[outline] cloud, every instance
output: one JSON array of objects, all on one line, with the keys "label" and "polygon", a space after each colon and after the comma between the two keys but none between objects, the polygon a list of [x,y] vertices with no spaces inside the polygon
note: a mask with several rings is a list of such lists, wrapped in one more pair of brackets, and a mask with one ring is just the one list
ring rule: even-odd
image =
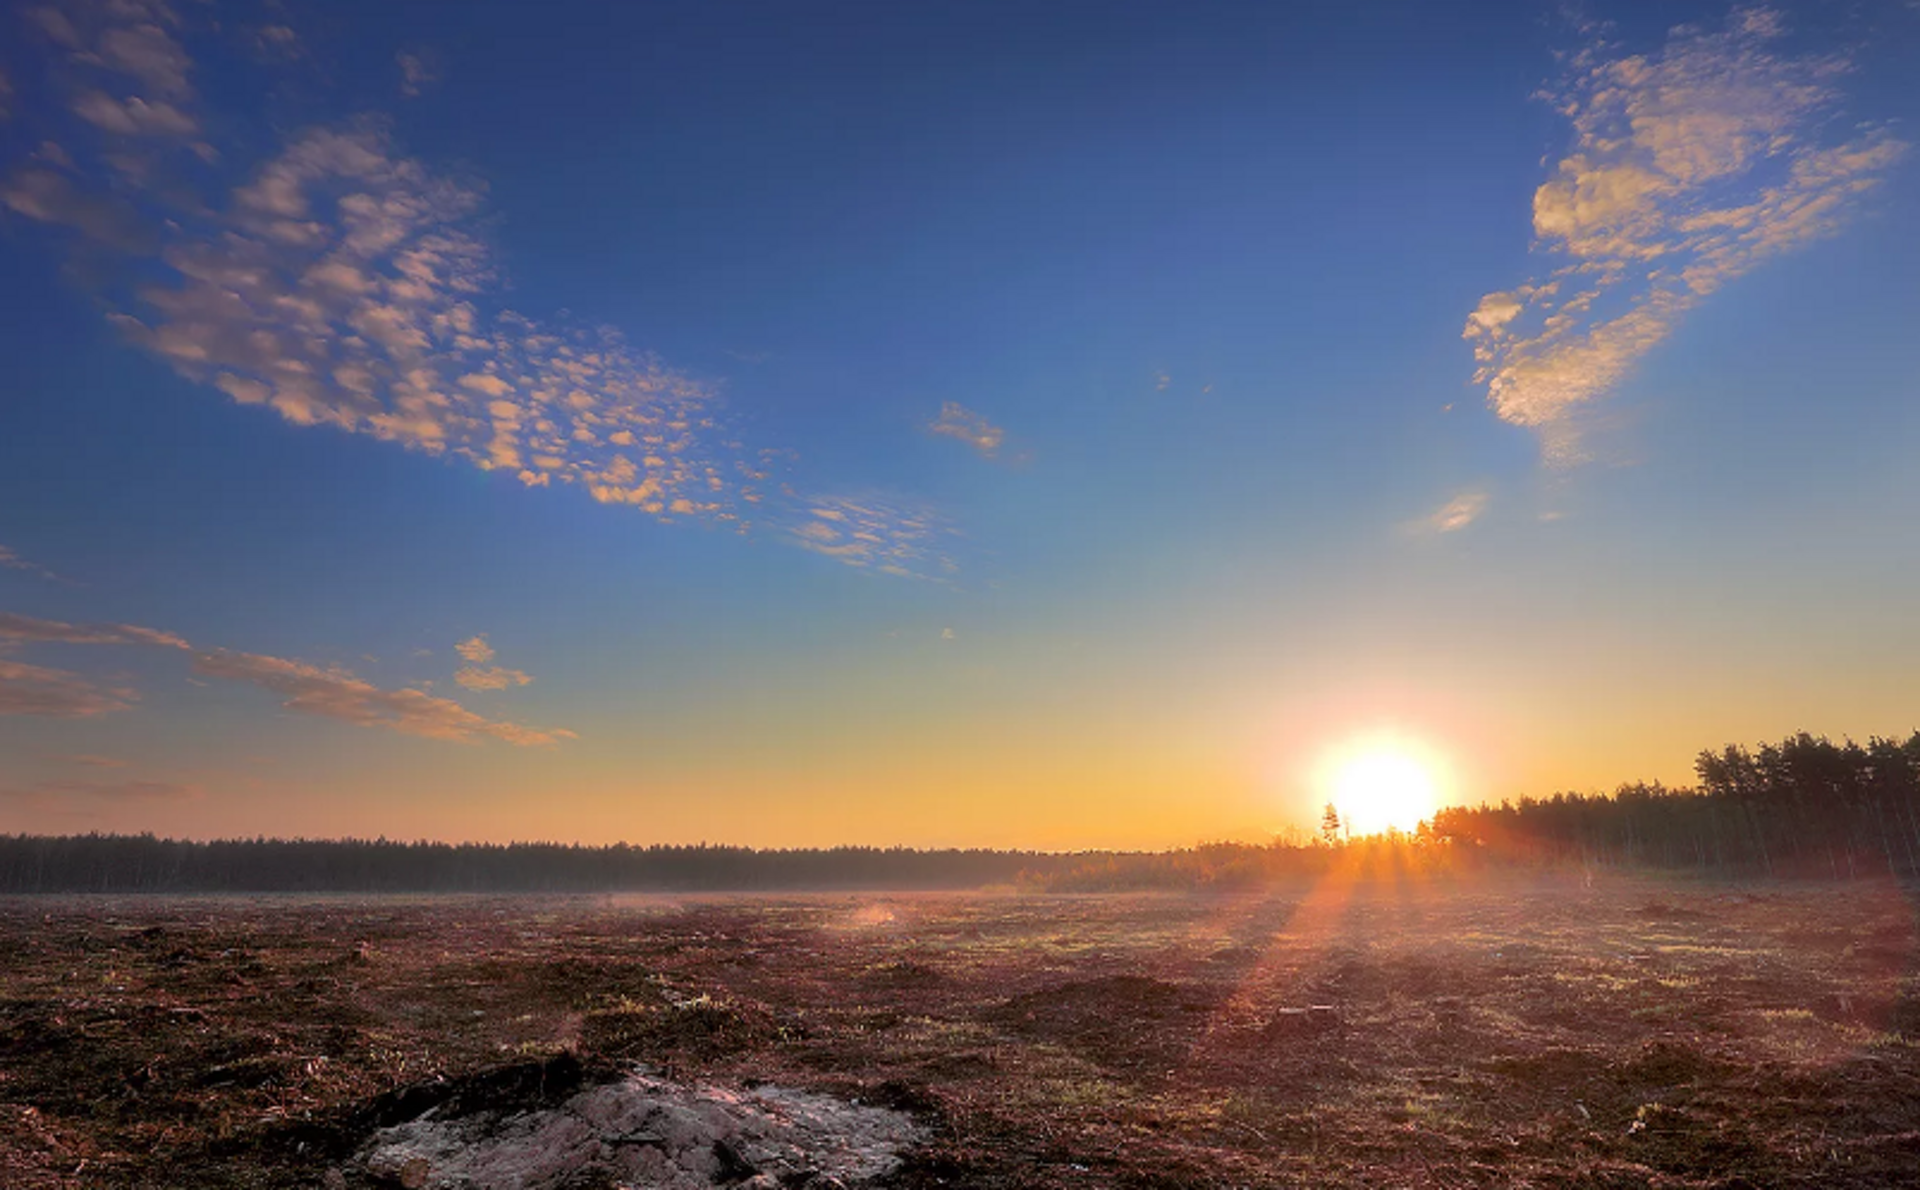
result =
[{"label": "cloud", "polygon": [[189,643],[175,634],[132,625],[83,625],[0,612],[0,640],[11,640],[75,644],[140,645],[187,649]]},{"label": "cloud", "polygon": [[487,736],[518,746],[544,745],[578,737],[565,729],[539,729],[485,718],[449,700],[412,689],[382,689],[338,667],[325,668],[271,656],[218,650],[196,654],[192,666],[202,675],[251,683],[285,697],[284,708],[366,727],[385,727],[402,733],[441,740],[470,741]]},{"label": "cloud", "polygon": [[30,166],[19,169],[0,182],[0,203],[18,214],[37,221],[70,227],[93,241],[124,251],[141,252],[153,244],[153,236],[130,205],[114,196],[82,192],[68,178],[51,169]]},{"label": "cloud", "polygon": [[187,78],[192,64],[181,46],[159,25],[148,19],[132,24],[107,27],[98,37],[96,53],[104,65],[145,85],[151,93],[170,98],[186,98],[193,92]]},{"label": "cloud", "polygon": [[1789,53],[1784,47],[1784,22],[1772,9],[1741,8],[1717,31],[1681,25],[1654,54],[1622,55],[1598,40],[1573,57],[1568,78],[1546,96],[1572,124],[1573,139],[1533,198],[1534,250],[1553,263],[1545,274],[1483,298],[1464,325],[1491,408],[1505,421],[1538,430],[1548,461],[1564,464],[1581,459],[1580,419],[1587,407],[1621,382],[1647,353],[1668,337],[1685,314],[1724,285],[1772,257],[1838,231],[1908,147],[1882,128],[1856,126],[1844,140],[1829,144],[1820,137],[1841,102],[1838,82],[1851,66],[1846,56]]},{"label": "cloud", "polygon": [[945,402],[942,407],[940,415],[927,427],[931,433],[955,438],[968,444],[984,456],[993,457],[1004,443],[1005,437],[1004,429],[991,423],[983,416],[956,402]]},{"label": "cloud", "polygon": [[705,519],[741,528],[765,478],[719,426],[717,391],[629,348],[615,331],[566,332],[506,311],[489,318],[474,303],[494,282],[486,248],[459,225],[479,205],[479,193],[395,154],[383,132],[362,128],[308,133],[233,192],[211,229],[168,246],[162,257],[176,279],[143,292],[145,311],[116,318],[129,337],[189,378],[217,387],[239,404],[262,406],[301,426],[329,426],[504,472],[527,486],[576,485],[602,503],[631,505],[660,519]]},{"label": "cloud", "polygon": [[131,690],[101,686],[71,672],[32,665],[0,658],[0,715],[29,715],[60,718],[84,718],[126,709],[138,698]]},{"label": "cloud", "polygon": [[[578,737],[565,729],[539,729],[483,717],[452,701],[409,688],[384,689],[337,667],[322,668],[299,661],[222,649],[196,651],[191,665],[199,675],[248,682],[286,697],[285,708],[368,726],[384,726],[403,733],[439,739],[466,740],[489,737],[520,746],[541,745]],[[0,714],[84,717],[125,709],[138,697],[132,690],[98,686],[77,674],[0,659]],[[73,645],[132,645],[189,650],[189,643],[175,634],[133,625],[83,625],[0,612],[0,640]],[[471,670],[489,685],[462,683],[476,689],[500,689],[532,680],[515,669]],[[459,647],[492,655],[483,638],[476,637]]]},{"label": "cloud", "polygon": [[528,685],[534,680],[521,670],[485,664],[495,659],[496,653],[482,633],[456,644],[455,651],[470,664],[457,671],[454,678],[457,684],[471,690],[493,691]]},{"label": "cloud", "polygon": [[[74,125],[65,163],[28,162],[0,181],[0,203],[23,218],[72,228],[96,245],[137,255],[138,289],[99,295],[124,337],[188,379],[296,424],[368,436],[543,488],[573,487],[602,504],[628,506],[659,521],[697,521],[749,535],[764,526],[779,540],[798,544],[820,501],[774,479],[795,457],[790,450],[749,448],[735,437],[718,386],[669,367],[610,328],[543,322],[503,307],[504,285],[478,227],[485,188],[473,178],[443,173],[400,151],[379,118],[296,131],[242,175],[210,188],[216,148],[187,134],[232,126],[233,120],[202,113],[171,9],[143,0],[96,0],[60,9],[35,9],[29,17],[74,69],[47,73],[56,86],[71,84],[59,106]],[[901,537],[900,548],[814,549],[851,564],[908,571],[917,529],[909,520],[867,530]],[[952,428],[990,454],[1000,431],[971,414]],[[429,54],[397,59],[409,87],[425,86],[437,71]],[[255,38],[298,47],[298,38],[262,31]]]},{"label": "cloud", "polygon": [[427,88],[440,81],[441,72],[437,64],[430,57],[401,51],[395,60],[401,76],[400,89],[401,95],[408,98],[418,97]]},{"label": "cloud", "polygon": [[263,58],[270,60],[290,61],[303,57],[305,50],[295,30],[286,25],[265,25],[254,31],[254,51]]},{"label": "cloud", "polygon": [[1456,495],[1430,513],[1411,523],[1410,528],[1419,533],[1450,533],[1466,528],[1482,515],[1490,502],[1490,495],[1484,490],[1470,489]]},{"label": "cloud", "polygon": [[530,684],[533,679],[523,671],[498,666],[490,667],[468,666],[456,671],[455,682],[466,689],[486,691],[501,690]]},{"label": "cloud", "polygon": [[4,546],[0,546],[0,568],[11,569],[33,574],[39,577],[55,581],[61,581],[59,576],[46,568],[21,557],[12,550]]},{"label": "cloud", "polygon": [[198,121],[179,105],[190,103],[195,96],[189,78],[192,61],[166,27],[179,19],[166,5],[138,0],[106,0],[32,9],[27,16],[42,34],[64,50],[68,61],[111,81],[112,95],[102,86],[86,86],[71,100],[74,113],[96,126],[121,136],[189,136],[198,130]]},{"label": "cloud", "polygon": [[858,497],[816,497],[811,506],[787,528],[791,539],[801,547],[851,565],[893,575],[941,578],[954,572],[958,566],[938,547],[950,532],[932,510],[911,501],[874,494]]}]

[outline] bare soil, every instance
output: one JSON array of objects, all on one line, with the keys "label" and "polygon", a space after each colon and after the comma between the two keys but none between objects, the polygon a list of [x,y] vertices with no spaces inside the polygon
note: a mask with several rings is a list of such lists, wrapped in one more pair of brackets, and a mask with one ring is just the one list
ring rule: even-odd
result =
[{"label": "bare soil", "polygon": [[367,1186],[381,1183],[354,1159],[373,1131],[434,1111],[546,1105],[636,1069],[699,1086],[787,1088],[913,1112],[926,1137],[884,1182],[895,1187],[1920,1186],[1920,999],[1912,892],[1889,883],[1739,886],[1577,877],[1438,882],[1346,875],[1311,886],[1234,896],[954,894],[521,898],[70,898],[0,901],[0,1184],[13,1188]]}]

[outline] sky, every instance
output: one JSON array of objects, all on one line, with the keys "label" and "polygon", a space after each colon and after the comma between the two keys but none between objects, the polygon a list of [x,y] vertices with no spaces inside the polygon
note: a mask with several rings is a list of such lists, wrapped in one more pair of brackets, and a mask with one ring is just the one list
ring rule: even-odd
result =
[{"label": "sky", "polygon": [[76,0],[0,11],[0,831],[1070,848],[1175,846],[1311,829],[1350,758],[1409,758],[1442,800],[1468,803],[1690,777],[1698,750],[1805,730],[1862,739],[1919,728],[1920,459],[1920,6],[1900,0],[1783,4],[548,4]]}]

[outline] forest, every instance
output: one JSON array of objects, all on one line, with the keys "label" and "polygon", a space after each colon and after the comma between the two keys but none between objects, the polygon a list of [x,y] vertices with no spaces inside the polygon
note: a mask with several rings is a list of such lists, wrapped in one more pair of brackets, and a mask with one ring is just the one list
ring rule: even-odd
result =
[{"label": "forest", "polygon": [[1340,870],[1363,876],[1444,875],[1492,868],[1563,866],[1678,870],[1725,876],[1835,879],[1920,874],[1920,731],[1902,741],[1876,737],[1864,744],[1801,733],[1751,749],[1733,745],[1699,754],[1693,788],[1635,781],[1608,794],[1570,793],[1441,810],[1416,831],[1355,838],[1293,836],[1267,844],[1213,843],[1162,852],[1075,852],[886,848],[762,849],[715,845],[453,844],[427,841],[250,839],[190,841],[142,835],[0,836],[0,894],[231,892],[423,892],[731,891],[829,889],[957,889],[1004,885],[1065,892],[1168,888],[1231,889]]}]

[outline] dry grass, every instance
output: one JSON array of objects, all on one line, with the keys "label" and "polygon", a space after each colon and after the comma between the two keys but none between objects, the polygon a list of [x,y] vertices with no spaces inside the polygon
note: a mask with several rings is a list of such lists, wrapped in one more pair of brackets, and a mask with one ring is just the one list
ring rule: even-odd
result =
[{"label": "dry grass", "polygon": [[1913,904],[1893,885],[1734,887],[1638,883],[1363,884],[1334,880],[1309,888],[1237,897],[912,895],[735,898],[35,900],[0,903],[0,1183],[12,1187],[321,1185],[396,1092],[417,1096],[430,1080],[509,1067],[493,1084],[511,1090],[563,1059],[578,1078],[640,1060],[679,1076],[782,1082],[915,1109],[934,1122],[936,1138],[896,1178],[900,1186],[1889,1186],[1920,1168],[1920,1035]]}]

